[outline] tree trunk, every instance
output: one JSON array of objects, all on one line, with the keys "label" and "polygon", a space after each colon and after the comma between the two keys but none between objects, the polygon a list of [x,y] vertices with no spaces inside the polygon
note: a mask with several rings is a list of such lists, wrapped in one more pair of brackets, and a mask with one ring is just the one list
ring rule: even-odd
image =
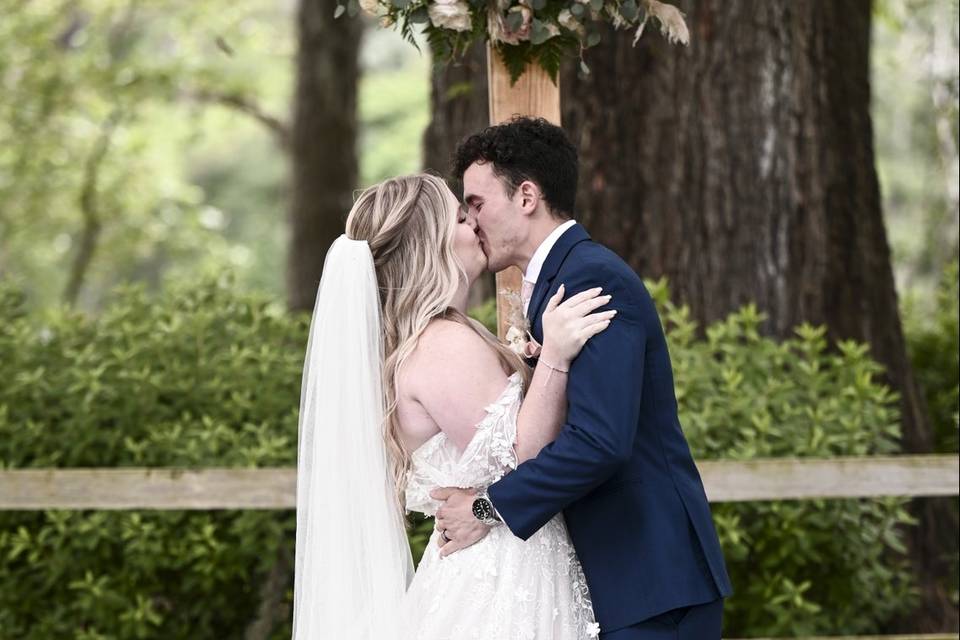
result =
[{"label": "tree trunk", "polygon": [[83,219],[83,227],[79,237],[79,248],[73,259],[66,288],[63,295],[63,302],[71,306],[75,306],[81,289],[84,284],[98,246],[103,227],[99,202],[99,179],[101,166],[107,155],[114,135],[122,117],[122,113],[119,107],[115,107],[101,126],[101,133],[89,158],[84,167],[84,178],[79,204]]},{"label": "tree trunk", "polygon": [[345,15],[335,20],[336,0],[301,0],[297,15],[298,42],[291,150],[293,184],[290,217],[291,238],[287,269],[288,307],[293,310],[310,310],[313,306],[327,248],[343,232],[345,220],[353,202],[353,191],[359,178],[356,146],[357,114],[358,53],[362,30],[362,20]]},{"label": "tree trunk", "polygon": [[[644,277],[668,276],[674,299],[688,304],[696,321],[706,324],[753,300],[768,316],[765,331],[785,338],[801,321],[827,325],[833,339],[851,338],[870,343],[873,356],[888,368],[890,384],[902,393],[903,447],[908,452],[932,452],[932,440],[924,403],[906,355],[874,161],[869,78],[870,2],[706,1],[681,3],[692,35],[689,49],[669,45],[660,35],[649,31],[633,49],[632,34],[605,32],[603,43],[585,54],[592,73],[585,76],[568,64],[561,81],[563,121],[581,152],[581,174],[576,215],[596,239],[620,254]],[[956,549],[956,526],[949,500],[923,500],[916,503],[920,524],[912,533],[911,548],[923,589],[923,615],[913,617],[911,631],[957,629],[957,613],[937,583],[949,575],[943,557]]]},{"label": "tree trunk", "polygon": [[[483,43],[473,45],[463,59],[434,69],[431,75],[431,121],[424,133],[423,144],[424,169],[438,172],[449,179],[452,155],[458,143],[468,135],[478,132],[489,125],[486,47]],[[472,307],[495,295],[493,275],[485,274],[472,287],[467,307]],[[458,197],[462,196],[462,187],[450,183]]]}]

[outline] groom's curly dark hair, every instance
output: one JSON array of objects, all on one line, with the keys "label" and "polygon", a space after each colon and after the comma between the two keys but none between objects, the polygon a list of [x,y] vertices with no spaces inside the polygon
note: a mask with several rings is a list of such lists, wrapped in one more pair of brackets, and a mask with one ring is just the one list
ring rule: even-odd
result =
[{"label": "groom's curly dark hair", "polygon": [[554,215],[565,219],[572,216],[576,197],[578,170],[577,150],[562,129],[541,118],[514,116],[509,122],[489,127],[464,139],[453,154],[453,177],[461,185],[464,173],[476,161],[491,162],[493,171],[503,183],[508,196],[512,197],[521,183],[529,179],[539,186],[548,205]]}]

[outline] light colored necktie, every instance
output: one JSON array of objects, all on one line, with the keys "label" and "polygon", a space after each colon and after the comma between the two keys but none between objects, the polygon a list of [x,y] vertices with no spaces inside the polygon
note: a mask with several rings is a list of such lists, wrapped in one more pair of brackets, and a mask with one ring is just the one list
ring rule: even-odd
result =
[{"label": "light colored necktie", "polygon": [[535,284],[524,279],[522,282],[520,296],[521,294],[521,300],[523,305],[524,313],[528,313],[528,309],[529,305],[535,285]]}]

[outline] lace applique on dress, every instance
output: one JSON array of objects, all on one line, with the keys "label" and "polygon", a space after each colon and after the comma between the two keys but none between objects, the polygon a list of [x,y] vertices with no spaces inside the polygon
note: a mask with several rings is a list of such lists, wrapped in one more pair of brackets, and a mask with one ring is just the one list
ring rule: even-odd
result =
[{"label": "lace applique on dress", "polygon": [[[436,543],[439,532],[434,532],[406,595],[403,610],[403,637],[412,640],[489,640],[581,640],[599,636],[584,575],[561,515],[557,515],[526,541],[514,536],[505,525],[494,526],[483,540],[441,560]],[[436,487],[484,488],[518,466],[515,450],[517,416],[522,398],[522,377],[514,372],[500,396],[485,408],[485,417],[476,425],[476,433],[462,453],[440,432],[413,452],[406,487],[407,509],[433,516],[440,504],[428,495]]]}]

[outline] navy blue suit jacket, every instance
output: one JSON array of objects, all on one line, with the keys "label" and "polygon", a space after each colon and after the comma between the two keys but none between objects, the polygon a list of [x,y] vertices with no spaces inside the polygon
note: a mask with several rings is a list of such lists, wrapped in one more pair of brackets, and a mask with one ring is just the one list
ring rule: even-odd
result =
[{"label": "navy blue suit jacket", "polygon": [[678,420],[672,370],[663,330],[651,297],[637,274],[612,251],[592,241],[583,227],[576,223],[557,240],[544,263],[528,309],[533,337],[543,341],[541,318],[547,299],[564,283],[566,297],[599,285],[613,297],[608,307],[619,311],[607,329],[589,340],[571,365],[567,384],[568,416],[556,440],[487,489],[492,501],[512,533],[525,540],[561,511],[584,570],[597,620],[605,633],[624,627],[671,609],[708,602],[733,593],[703,486]]}]

